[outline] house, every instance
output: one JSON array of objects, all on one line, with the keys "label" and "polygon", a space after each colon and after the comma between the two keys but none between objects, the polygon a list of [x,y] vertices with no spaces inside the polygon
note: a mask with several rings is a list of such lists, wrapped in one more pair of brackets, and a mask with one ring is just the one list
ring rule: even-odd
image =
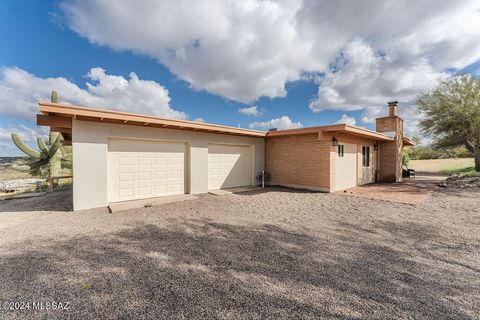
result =
[{"label": "house", "polygon": [[257,184],[256,177],[263,169],[270,174],[270,184],[332,192],[376,181],[400,181],[402,148],[411,142],[403,136],[403,121],[396,113],[397,103],[389,103],[389,116],[377,119],[377,131],[341,124],[281,131],[260,131],[182,120],[165,119],[157,117],[46,102],[39,102],[41,114],[37,115],[37,124],[46,126],[63,134],[63,143],[73,145],[73,205],[75,210],[107,206],[109,203],[187,193],[192,194],[205,193],[212,190]]}]

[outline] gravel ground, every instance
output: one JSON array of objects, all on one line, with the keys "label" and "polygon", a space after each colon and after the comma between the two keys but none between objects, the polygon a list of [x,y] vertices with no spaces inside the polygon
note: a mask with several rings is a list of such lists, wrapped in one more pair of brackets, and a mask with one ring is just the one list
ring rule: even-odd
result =
[{"label": "gravel ground", "polygon": [[[69,302],[68,310],[12,311],[0,310],[0,318],[23,319],[35,318],[50,319],[130,319],[137,318],[160,319],[210,318],[233,319],[333,318],[414,319],[480,319],[480,191],[450,188],[439,190],[418,206],[359,198],[275,188],[221,197],[205,196],[196,200],[110,214],[104,210],[61,212],[71,207],[70,190],[64,189],[51,195],[41,203],[36,199],[0,201],[0,302],[11,301]],[[45,201],[56,211],[21,211],[47,209]]]}]

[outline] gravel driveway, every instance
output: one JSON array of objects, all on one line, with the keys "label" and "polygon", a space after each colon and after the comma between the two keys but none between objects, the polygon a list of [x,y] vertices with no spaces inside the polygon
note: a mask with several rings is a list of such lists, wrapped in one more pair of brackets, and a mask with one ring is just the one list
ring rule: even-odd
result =
[{"label": "gravel driveway", "polygon": [[[4,201],[0,206],[0,301],[33,302],[68,302],[68,310],[46,310],[0,311],[0,318],[24,319],[35,318],[110,319],[125,318],[171,319],[175,318],[268,319],[296,318],[453,319],[480,319],[480,191],[449,189],[435,192],[419,206],[375,200],[277,188],[228,196],[204,196],[197,200],[110,214],[103,209],[78,212],[60,212],[70,205],[69,189],[49,195],[48,201],[58,212],[38,211],[20,212],[38,199]],[[35,203],[39,210],[46,209],[45,204]]]}]

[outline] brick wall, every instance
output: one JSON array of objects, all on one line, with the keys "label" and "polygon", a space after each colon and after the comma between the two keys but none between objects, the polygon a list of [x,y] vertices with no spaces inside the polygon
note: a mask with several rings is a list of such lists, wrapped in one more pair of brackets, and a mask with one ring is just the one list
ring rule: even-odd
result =
[{"label": "brick wall", "polygon": [[390,142],[381,142],[379,145],[379,161],[378,168],[381,181],[388,182],[399,182],[402,178],[402,162],[403,140],[403,120],[397,116],[392,117],[376,118],[376,132],[394,132],[396,133],[394,141]]},{"label": "brick wall", "polygon": [[335,190],[335,184],[336,170],[340,170],[343,168],[336,168],[335,162],[336,158],[337,147],[332,145],[332,137],[334,137],[341,143],[352,143],[358,145],[357,168],[357,178],[358,184],[361,184],[362,175],[361,156],[361,145],[370,146],[372,153],[371,162],[373,175],[377,166],[377,155],[374,149],[375,141],[342,134],[316,134],[295,135],[271,137],[266,137],[265,148],[265,166],[266,170],[270,175],[270,183],[287,186],[312,187],[326,191]]},{"label": "brick wall", "polygon": [[318,140],[318,134],[297,135],[273,137],[266,137],[265,152],[266,170],[270,175],[270,182],[274,184],[296,186],[314,187],[328,191],[330,188],[331,173],[330,168],[330,153],[332,150],[330,141],[322,141]]}]

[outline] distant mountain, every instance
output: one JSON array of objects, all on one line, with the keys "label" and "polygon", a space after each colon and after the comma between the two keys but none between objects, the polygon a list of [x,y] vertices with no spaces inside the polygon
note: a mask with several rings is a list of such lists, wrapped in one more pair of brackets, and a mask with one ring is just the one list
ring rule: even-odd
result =
[{"label": "distant mountain", "polygon": [[10,164],[22,158],[23,157],[0,157],[0,165]]}]

